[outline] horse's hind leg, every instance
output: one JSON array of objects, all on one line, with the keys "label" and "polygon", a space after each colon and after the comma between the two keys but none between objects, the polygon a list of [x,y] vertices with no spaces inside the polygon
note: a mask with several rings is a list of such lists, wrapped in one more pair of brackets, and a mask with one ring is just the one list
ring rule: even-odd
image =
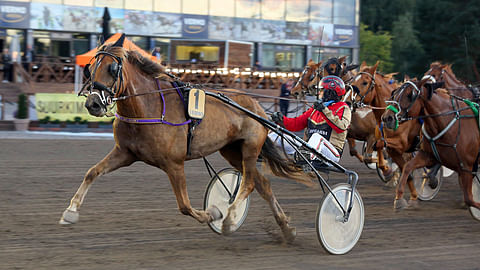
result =
[{"label": "horse's hind leg", "polygon": [[98,176],[108,173],[117,169],[121,167],[127,166],[133,163],[135,159],[132,155],[127,152],[119,150],[116,146],[104,159],[89,169],[89,170],[86,174],[82,183],[75,194],[71,200],[69,207],[65,210],[59,222],[61,224],[73,224],[77,222],[79,218],[79,215],[78,211],[83,202],[83,201],[88,190],[93,182]]},{"label": "horse's hind leg", "polygon": [[271,188],[270,181],[264,176],[257,171],[257,174],[255,178],[255,187],[258,192],[262,197],[264,199],[268,202],[277,223],[280,227],[284,236],[286,241],[290,243],[295,239],[296,235],[296,228],[288,226],[288,219],[277,200],[276,199],[274,194]]},{"label": "horse's hind leg", "polygon": [[189,198],[187,190],[186,181],[183,162],[180,164],[178,164],[171,162],[165,167],[169,169],[164,170],[168,176],[177,200],[177,204],[181,213],[185,215],[189,215],[193,217],[201,223],[210,222],[214,220],[220,219],[222,215],[218,208],[207,209],[206,211],[199,210],[192,208]]},{"label": "horse's hind leg", "polygon": [[355,156],[360,162],[364,162],[364,157],[358,153],[357,149],[355,148],[356,144],[355,139],[347,137],[347,141],[349,146],[349,150],[350,156]]}]

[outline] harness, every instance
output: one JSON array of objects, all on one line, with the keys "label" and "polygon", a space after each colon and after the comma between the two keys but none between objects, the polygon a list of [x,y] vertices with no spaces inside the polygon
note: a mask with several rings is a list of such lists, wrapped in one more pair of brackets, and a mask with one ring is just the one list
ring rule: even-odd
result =
[{"label": "harness", "polygon": [[354,93],[355,92],[361,98],[359,102],[355,102],[353,103],[357,106],[363,107],[366,106],[364,102],[364,100],[369,93],[373,90],[376,83],[375,82],[375,77],[369,73],[367,72],[360,72],[355,76],[355,80],[360,76],[363,74],[364,74],[368,75],[371,79],[372,80],[365,94],[363,95],[361,94],[359,89],[357,88],[359,87],[353,86]]},{"label": "harness", "polygon": [[[119,57],[109,52],[103,51],[98,51],[94,58],[97,60],[92,74],[90,74],[89,68],[90,64],[86,65],[84,70],[84,74],[89,80],[85,83],[80,92],[79,95],[81,94],[85,87],[88,87],[89,94],[97,95],[106,109],[108,105],[119,100],[124,100],[131,96],[127,96],[115,97],[123,85],[122,58]],[[132,124],[164,124],[172,126],[182,126],[188,124],[187,143],[187,155],[191,154],[190,148],[193,137],[193,133],[195,128],[202,120],[190,118],[187,112],[187,102],[185,94],[190,90],[189,86],[178,80],[171,82],[173,87],[176,91],[183,103],[186,121],[179,123],[173,123],[165,120],[166,106],[165,98],[161,88],[159,79],[155,78],[156,84],[161,97],[162,101],[162,114],[160,118],[139,118],[122,116],[117,112],[114,116],[121,121]],[[108,87],[92,79],[105,56],[111,56],[115,61],[108,67],[108,71],[114,80],[112,86]],[[166,74],[176,79],[176,77],[170,74]],[[99,90],[100,91],[91,91],[94,89]],[[109,95],[104,95],[106,91]],[[100,59],[98,58],[104,56]]]}]

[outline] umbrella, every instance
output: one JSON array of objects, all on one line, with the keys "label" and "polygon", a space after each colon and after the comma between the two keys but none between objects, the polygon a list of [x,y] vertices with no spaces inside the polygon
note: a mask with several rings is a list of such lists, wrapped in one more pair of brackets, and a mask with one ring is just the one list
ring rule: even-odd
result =
[{"label": "umbrella", "polygon": [[104,8],[104,13],[102,19],[102,32],[103,40],[107,40],[110,36],[110,28],[109,23],[111,19],[111,17],[108,10],[108,6]]}]

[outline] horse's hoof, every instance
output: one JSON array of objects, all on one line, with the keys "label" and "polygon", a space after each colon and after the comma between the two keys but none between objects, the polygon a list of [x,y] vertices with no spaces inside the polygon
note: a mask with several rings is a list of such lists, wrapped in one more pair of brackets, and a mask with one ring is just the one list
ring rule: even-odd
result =
[{"label": "horse's hoof", "polygon": [[285,240],[287,243],[291,243],[295,240],[296,236],[296,228],[294,227],[290,227],[292,228],[286,228],[288,229],[283,231],[283,232],[285,239]]},{"label": "horse's hoof", "polygon": [[219,209],[215,205],[211,205],[206,211],[212,218],[211,222],[212,221],[213,221],[221,219],[223,216],[223,215]]},{"label": "horse's hoof", "polygon": [[419,209],[420,205],[419,206],[419,202],[418,200],[414,200],[410,199],[408,203],[408,209],[412,209],[414,210]]},{"label": "horse's hoof", "polygon": [[428,181],[428,185],[431,189],[435,189],[437,188],[439,183],[438,179],[434,176],[433,177],[429,177]]},{"label": "horse's hoof", "polygon": [[59,224],[64,225],[68,225],[77,223],[79,219],[79,215],[78,211],[72,211],[68,209],[67,209],[63,212],[62,217],[59,222]]},{"label": "horse's hoof", "polygon": [[408,205],[407,201],[403,198],[399,199],[395,199],[394,204],[394,209],[397,210],[402,210],[408,207]]},{"label": "horse's hoof", "polygon": [[227,236],[232,234],[233,233],[232,226],[231,222],[226,219],[225,219],[222,225],[222,235]]}]

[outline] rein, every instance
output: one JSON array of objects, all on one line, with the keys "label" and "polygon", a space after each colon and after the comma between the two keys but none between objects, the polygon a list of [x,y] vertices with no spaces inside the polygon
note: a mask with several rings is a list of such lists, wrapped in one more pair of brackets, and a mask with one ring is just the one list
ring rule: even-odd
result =
[{"label": "rein", "polygon": [[[172,126],[180,126],[188,124],[192,122],[191,118],[181,123],[172,123],[168,121],[164,120],[166,111],[166,107],[164,95],[162,90],[160,86],[159,78],[155,78],[156,83],[159,89],[160,90],[156,92],[159,92],[161,96],[163,109],[162,110],[162,116],[159,118],[137,118],[121,116],[120,114],[116,113],[115,114],[116,117],[120,120],[128,123],[143,124],[166,124]],[[174,88],[171,88],[177,90],[177,92],[182,101],[184,101],[184,98],[182,92],[179,88],[185,88],[186,86],[182,87],[178,87],[173,81]],[[184,103],[184,107],[186,107],[185,101]]]},{"label": "rein", "polygon": [[373,90],[376,83],[375,82],[375,76],[367,72],[358,72],[356,76],[354,81],[360,76],[363,74],[365,74],[369,76],[372,80],[369,87],[364,95],[361,94],[359,90],[357,93],[360,97],[361,98],[359,102],[355,102],[356,106],[363,107],[367,106],[364,102],[364,100],[369,93]]}]

